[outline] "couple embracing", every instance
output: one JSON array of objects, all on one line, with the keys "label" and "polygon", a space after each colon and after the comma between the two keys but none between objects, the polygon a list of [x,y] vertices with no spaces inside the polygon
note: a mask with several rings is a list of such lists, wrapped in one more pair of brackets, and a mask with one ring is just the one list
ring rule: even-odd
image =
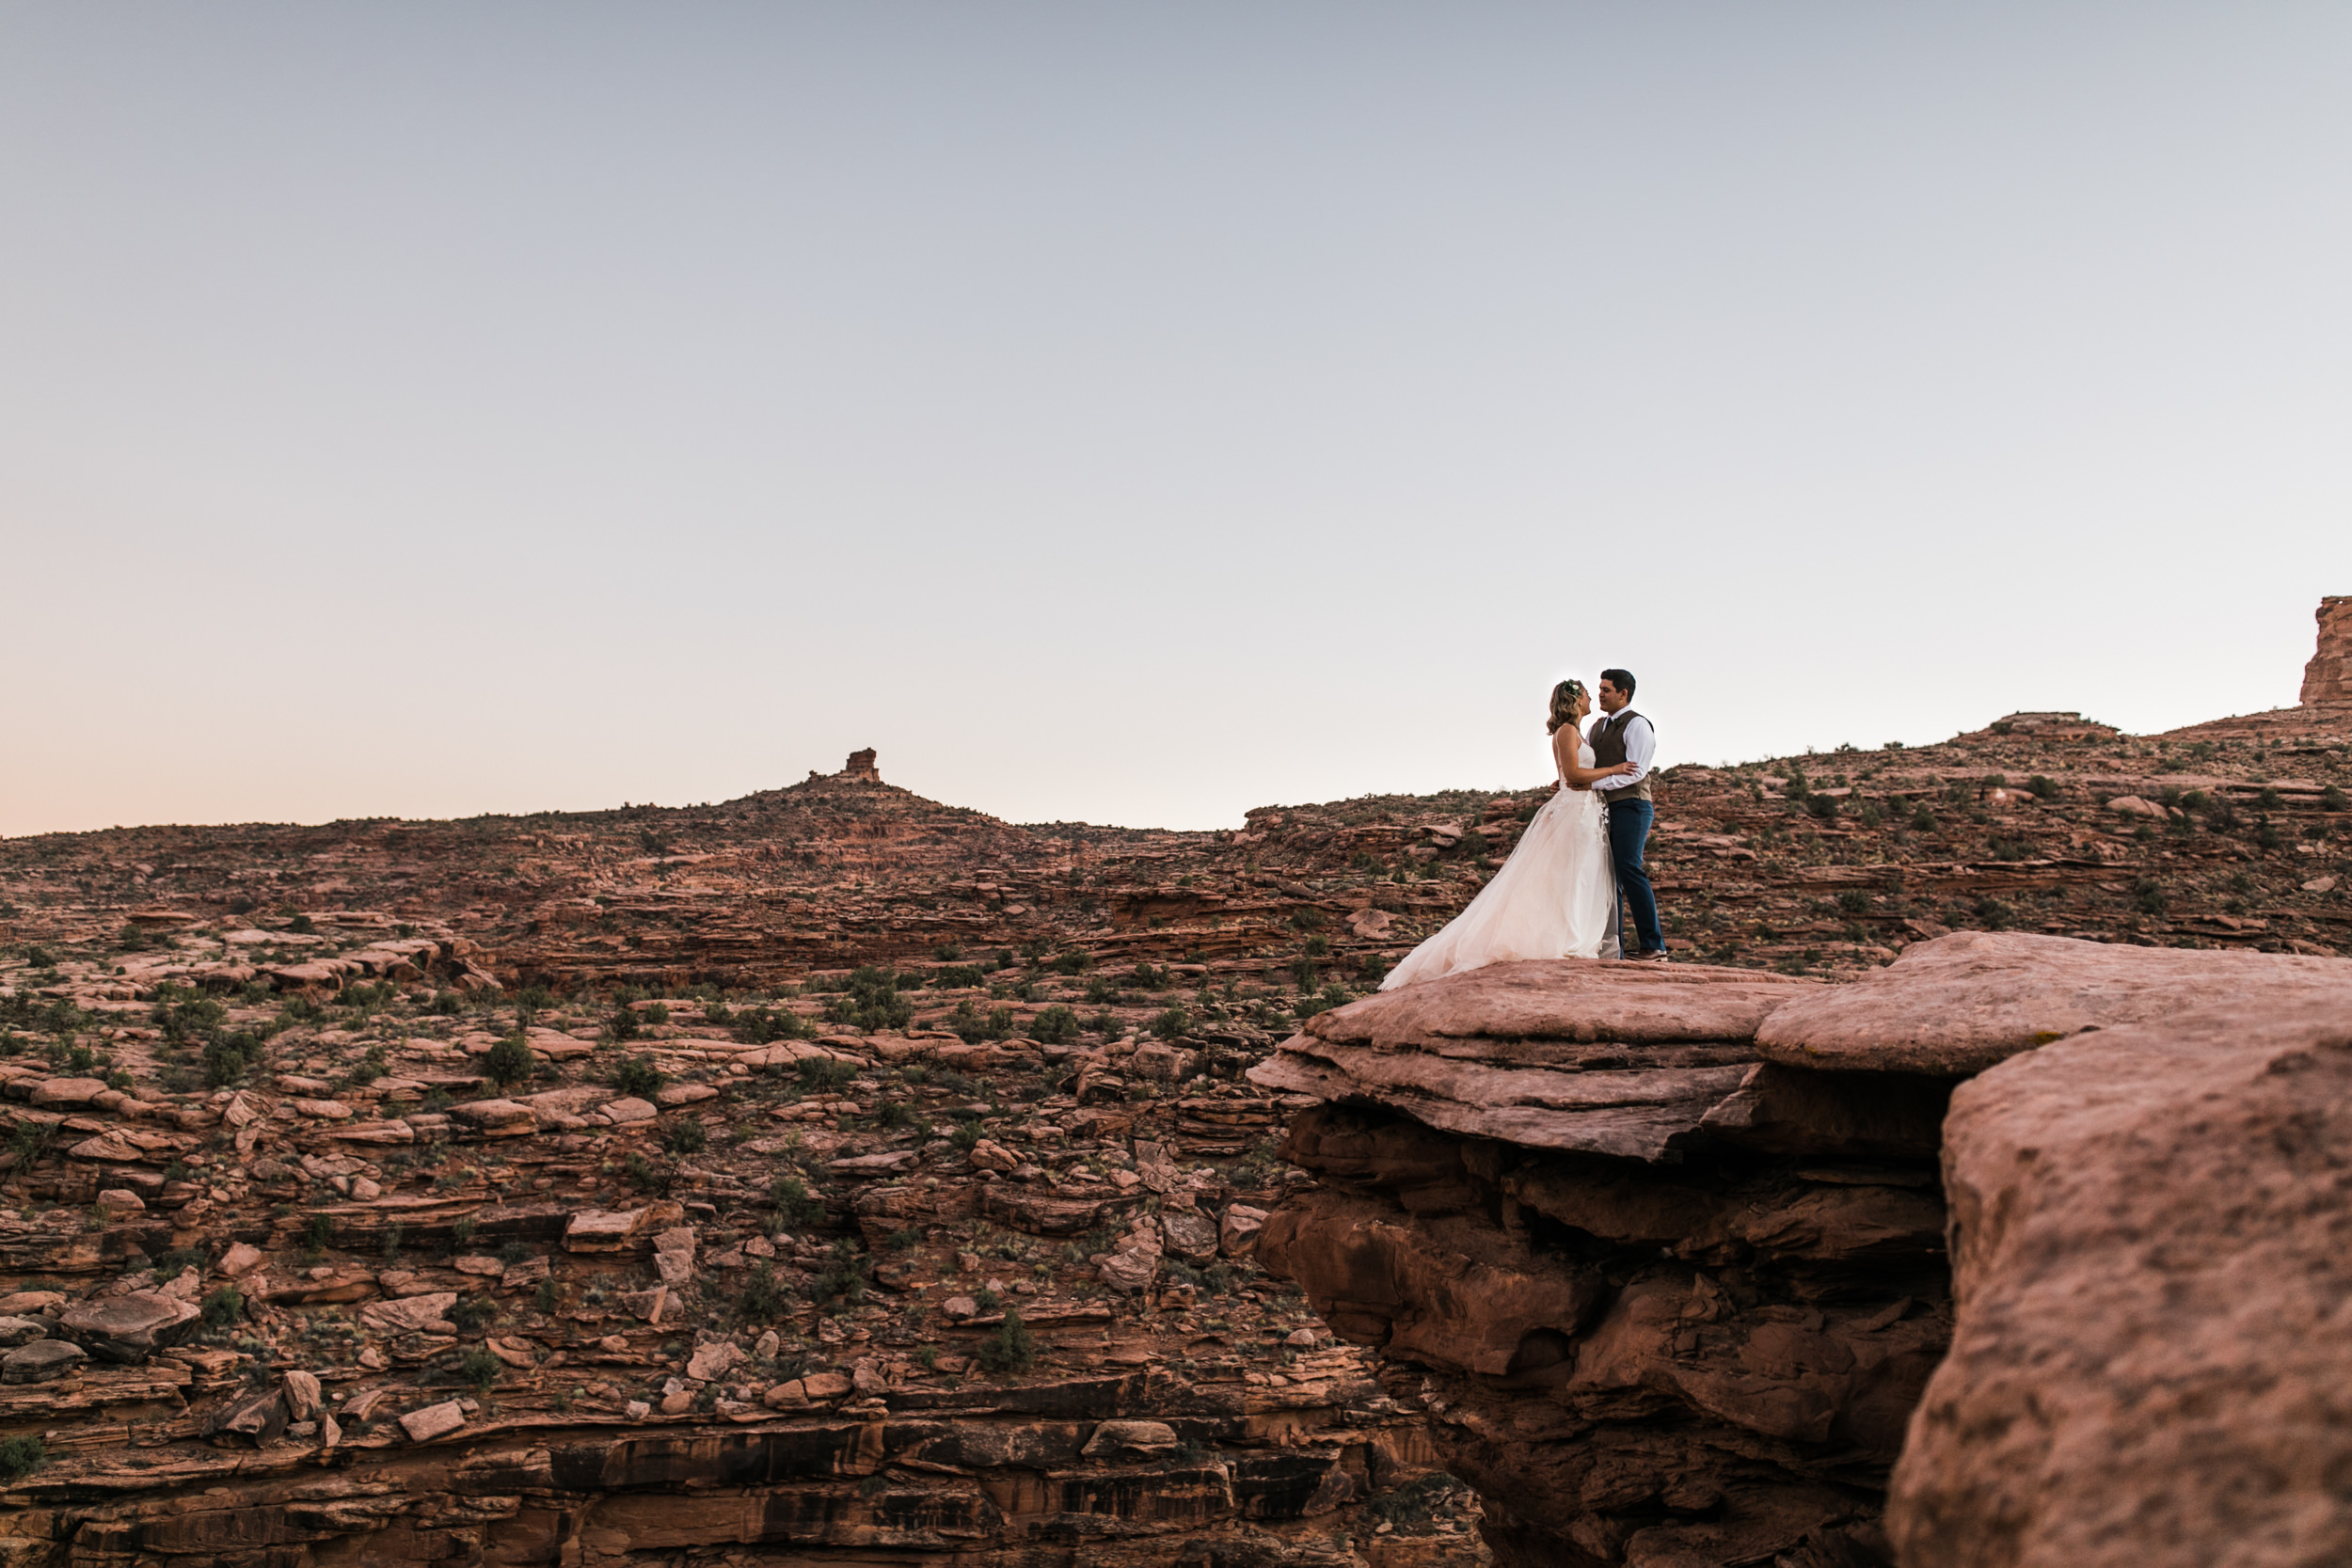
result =
[{"label": "couple embracing", "polygon": [[[1586,736],[1579,727],[1592,710],[1592,699],[1579,680],[1562,680],[1551,692],[1549,720],[1559,790],[1536,814],[1502,868],[1453,922],[1420,944],[1383,982],[1383,990],[1507,960],[1606,958],[1661,962],[1666,957],[1654,896],[1644,868],[1644,851],[1653,817],[1649,772],[1655,751],[1654,728],[1629,706],[1636,683],[1629,672],[1603,670],[1597,688],[1601,715]],[[1632,942],[1623,940],[1621,909],[1630,916]]]}]

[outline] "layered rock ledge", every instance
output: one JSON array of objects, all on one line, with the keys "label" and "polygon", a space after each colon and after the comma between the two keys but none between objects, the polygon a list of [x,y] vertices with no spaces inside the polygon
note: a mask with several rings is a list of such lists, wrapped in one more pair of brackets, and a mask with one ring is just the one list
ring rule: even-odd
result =
[{"label": "layered rock ledge", "polygon": [[[1439,1456],[1483,1495],[1487,1541],[1502,1564],[1867,1565],[1897,1560],[1883,1520],[1889,1478],[1931,1374],[1963,1331],[1925,1411],[1946,1412],[1938,1439],[1964,1453],[2004,1421],[2019,1434],[1990,1458],[1906,1460],[1903,1561],[1941,1565],[2090,1560],[1955,1548],[2026,1505],[2067,1511],[2064,1464],[2036,1469],[2021,1412],[2036,1367],[2077,1343],[2052,1323],[2078,1313],[2045,1296],[2038,1313],[2000,1314],[2009,1255],[2100,1254],[2068,1239],[2022,1247],[1973,1233],[1975,1206],[2010,1211],[2000,1157],[1970,1153],[2009,1123],[2001,1084],[2069,1083],[2060,1069],[2127,1083],[2140,1060],[2194,1064],[2221,1023],[2176,1018],[2182,1000],[2234,999],[2241,1082],[2328,1016],[2352,1020],[2352,963],[2257,955],[2153,952],[2023,935],[1967,934],[1922,943],[1867,981],[1836,988],[1693,966],[1509,964],[1379,996],[1316,1018],[1252,1077],[1324,1101],[1294,1121],[1287,1155],[1320,1178],[1268,1217],[1257,1257],[1302,1284],[1336,1334],[1378,1350],[1391,1386],[1420,1396]],[[2061,1404],[2035,1451],[2065,1452],[2130,1389],[2160,1386],[2183,1354],[2145,1335],[2146,1358],[2102,1393]],[[1945,1112],[1957,1088],[1963,1097],[1950,1158],[1965,1257],[1991,1248],[1983,1278],[1965,1272],[1957,1320],[1947,1243]],[[2279,1129],[2249,1111],[2210,1133],[2249,1170],[2277,1174]],[[2199,1245],[2234,1256],[2304,1303],[2325,1270],[2294,1284],[2291,1255],[2199,1231]],[[2122,1294],[2161,1303],[2166,1258],[2107,1237],[2106,1267],[2141,1279]],[[2306,1241],[2352,1226],[2343,1195],[2306,1180],[2299,1187]],[[2219,1212],[2229,1186],[2212,1160],[2176,1170]],[[2132,1178],[2151,1215],[2167,1200],[2154,1165]],[[2141,1109],[2189,1093],[2186,1064]],[[2281,1037],[2264,1019],[2299,1020]]]}]

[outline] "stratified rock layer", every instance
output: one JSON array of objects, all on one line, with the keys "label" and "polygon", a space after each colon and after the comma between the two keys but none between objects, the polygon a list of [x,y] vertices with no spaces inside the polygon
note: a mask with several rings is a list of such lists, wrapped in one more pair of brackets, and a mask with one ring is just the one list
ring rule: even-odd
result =
[{"label": "stratified rock layer", "polygon": [[[1869,1565],[1895,1560],[1879,1518],[1906,1423],[1904,1568],[2001,1568],[2134,1560],[2297,1564],[2344,1560],[2352,1429],[2337,1392],[2352,1364],[2344,1263],[2352,1210],[2352,962],[2280,956],[2125,950],[2049,939],[1962,934],[1924,943],[1865,982],[1760,992],[1738,971],[1557,963],[1437,981],[1319,1018],[1252,1076],[1327,1100],[1294,1122],[1288,1156],[1322,1178],[1268,1216],[1255,1256],[1301,1282],[1333,1331],[1418,1371],[1438,1452],[1485,1497],[1487,1539],[1506,1564]],[[1910,1417],[1954,1324],[1938,1154],[1954,1086],[1989,1060],[2002,1065],[1959,1090],[1944,1163],[1962,1254],[1962,1338],[1915,1422]],[[2227,1006],[2178,1023],[2185,999]]]},{"label": "stratified rock layer", "polygon": [[1958,1090],[1948,1123],[1944,1169],[1951,1199],[1958,1332],[1912,1424],[1889,1516],[1905,1568],[2277,1568],[2352,1562],[2352,984],[2334,1001],[2269,1006],[2257,997],[2227,1009],[2081,1037],[2008,1062]]},{"label": "stratified rock layer", "polygon": [[1300,1281],[1334,1332],[1420,1370],[1422,1400],[1447,1466],[1480,1489],[1497,1560],[1528,1565],[1764,1561],[1882,1562],[1876,1518],[1904,1421],[1948,1334],[1934,1130],[1948,1082],[1915,1074],[1794,1071],[1759,1061],[1748,1037],[1772,1003],[1816,990],[1736,971],[1560,963],[1510,965],[1419,986],[1323,1016],[1253,1075],[1289,1088],[1314,1082],[1330,1101],[1295,1122],[1286,1154],[1323,1180],[1273,1212],[1258,1243],[1258,1260]]},{"label": "stratified rock layer", "polygon": [[1764,1058],[1789,1065],[1969,1075],[2016,1054],[2079,1033],[2165,1017],[2204,1005],[2280,1006],[2305,996],[2341,995],[2350,968],[2341,958],[2253,953],[2202,953],[2186,958],[2177,951],[2096,943],[2020,933],[1969,932],[1914,945],[1892,964],[1849,986],[1820,989],[1777,1010],[1756,1033]]},{"label": "stratified rock layer", "polygon": [[2329,596],[2323,598],[2316,613],[2318,622],[2318,646],[2307,665],[2298,701],[2306,707],[2352,706],[2352,596]]},{"label": "stratified rock layer", "polygon": [[1817,983],[1733,970],[1648,968],[1553,960],[1498,964],[1390,992],[1315,1017],[1251,1076],[1261,1086],[1386,1105],[1439,1130],[1529,1147],[1656,1158],[1744,1083],[1756,1057],[1748,1042],[1772,1006],[1821,987]]}]

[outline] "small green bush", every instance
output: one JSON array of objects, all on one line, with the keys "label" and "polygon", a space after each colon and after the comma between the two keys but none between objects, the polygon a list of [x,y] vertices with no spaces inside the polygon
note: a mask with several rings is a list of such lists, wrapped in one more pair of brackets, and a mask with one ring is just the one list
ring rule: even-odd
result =
[{"label": "small green bush", "polygon": [[1009,1308],[1000,1326],[981,1340],[978,1347],[978,1359],[984,1370],[998,1375],[1025,1373],[1034,1369],[1037,1354],[1034,1337],[1017,1310]]},{"label": "small green bush", "polygon": [[614,1066],[610,1078],[611,1084],[621,1095],[646,1100],[652,1100],[667,1081],[667,1077],[647,1055],[632,1054],[624,1057]]},{"label": "small green bush", "polygon": [[1075,1038],[1080,1031],[1078,1018],[1068,1006],[1057,1005],[1043,1009],[1030,1022],[1029,1036],[1047,1044],[1065,1043]]},{"label": "small green bush", "polygon": [[803,1180],[798,1175],[787,1172],[777,1176],[771,1183],[770,1199],[776,1212],[779,1224],[784,1229],[800,1230],[818,1223],[825,1217],[826,1210],[822,1200],[811,1194]]},{"label": "small green bush", "polygon": [[537,1059],[527,1044],[525,1036],[520,1031],[502,1038],[493,1045],[483,1060],[485,1073],[493,1084],[504,1088],[528,1080],[534,1070]]},{"label": "small green bush", "polygon": [[48,1456],[44,1440],[39,1436],[19,1435],[0,1439],[0,1479],[10,1482],[23,1479],[45,1464]]},{"label": "small green bush", "polygon": [[485,1348],[476,1347],[466,1351],[458,1359],[456,1370],[462,1380],[485,1393],[497,1383],[504,1369],[503,1364],[497,1355]]},{"label": "small green bush", "polygon": [[698,1153],[706,1148],[708,1141],[707,1130],[698,1119],[682,1119],[673,1124],[662,1132],[661,1139],[663,1148],[674,1157]]},{"label": "small green bush", "polygon": [[245,1303],[241,1292],[235,1286],[224,1285],[207,1294],[201,1304],[202,1323],[208,1329],[223,1329],[235,1323],[243,1316]]},{"label": "small green bush", "polygon": [[737,1300],[736,1310],[739,1319],[752,1323],[769,1323],[780,1318],[789,1309],[790,1298],[788,1291],[768,1261],[762,1260],[754,1264],[747,1274],[746,1282]]},{"label": "small green bush", "polygon": [[805,1093],[834,1093],[845,1087],[858,1076],[858,1064],[834,1057],[803,1057],[795,1066],[801,1090]]}]

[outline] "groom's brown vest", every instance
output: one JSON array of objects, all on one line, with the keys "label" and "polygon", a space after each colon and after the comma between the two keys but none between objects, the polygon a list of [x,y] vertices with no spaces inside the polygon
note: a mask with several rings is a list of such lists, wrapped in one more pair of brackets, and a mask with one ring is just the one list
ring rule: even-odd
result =
[{"label": "groom's brown vest", "polygon": [[[1640,716],[1629,706],[1607,718],[1594,727],[1587,740],[1595,753],[1595,766],[1605,768],[1625,762],[1627,758],[1624,731],[1632,720]],[[1649,775],[1631,785],[1595,790],[1605,801],[1648,800],[1652,800]]]}]

